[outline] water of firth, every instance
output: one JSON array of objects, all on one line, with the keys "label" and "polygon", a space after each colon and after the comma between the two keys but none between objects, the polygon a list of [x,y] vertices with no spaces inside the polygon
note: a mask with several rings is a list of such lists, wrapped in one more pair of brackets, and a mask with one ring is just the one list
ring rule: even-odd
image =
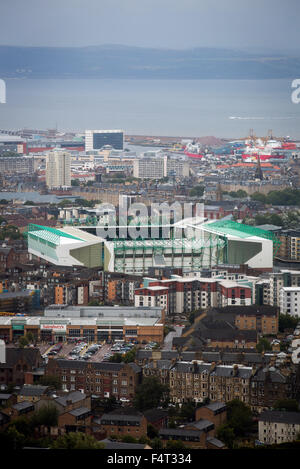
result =
[{"label": "water of firth", "polygon": [[300,138],[300,104],[294,104],[291,99],[292,89],[290,80],[127,80],[86,79],[7,79],[6,84],[7,95],[5,104],[0,104],[0,129],[34,128],[39,129],[57,128],[63,131],[83,131],[87,129],[122,129],[128,134],[178,136],[184,137],[213,135],[217,137],[236,138],[247,136],[251,127],[256,135],[266,135],[270,128],[276,136],[289,135],[294,138]]}]

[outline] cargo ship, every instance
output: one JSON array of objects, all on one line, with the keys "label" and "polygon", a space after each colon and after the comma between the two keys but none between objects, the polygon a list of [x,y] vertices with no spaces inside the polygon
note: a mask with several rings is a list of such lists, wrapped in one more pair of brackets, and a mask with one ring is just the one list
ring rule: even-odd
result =
[{"label": "cargo ship", "polygon": [[298,148],[294,142],[282,142],[274,139],[270,139],[264,142],[264,140],[259,138],[255,140],[251,139],[245,141],[245,147],[242,151],[242,159],[246,160],[253,159],[257,160],[258,155],[261,161],[273,159],[281,160],[287,158],[287,151],[294,150]]}]

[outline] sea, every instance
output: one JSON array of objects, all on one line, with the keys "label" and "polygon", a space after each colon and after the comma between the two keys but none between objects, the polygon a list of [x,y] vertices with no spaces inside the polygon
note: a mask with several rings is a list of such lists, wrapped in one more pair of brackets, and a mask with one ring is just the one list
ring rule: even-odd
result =
[{"label": "sea", "polygon": [[0,105],[0,129],[57,129],[63,132],[70,131],[82,132],[86,129],[123,129],[125,134],[140,135],[193,137],[211,136],[233,139],[246,137],[252,128],[255,135],[265,136],[271,129],[274,136],[287,136],[300,139],[300,105],[292,102],[292,80],[160,80],[106,79],[71,79],[6,79],[6,103]]}]

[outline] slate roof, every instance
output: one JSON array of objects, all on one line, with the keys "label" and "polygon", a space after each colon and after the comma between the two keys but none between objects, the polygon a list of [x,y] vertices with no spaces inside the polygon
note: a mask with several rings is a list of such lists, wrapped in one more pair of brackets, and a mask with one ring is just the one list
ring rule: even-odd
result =
[{"label": "slate roof", "polygon": [[68,405],[67,402],[68,401],[72,401],[72,403],[75,403],[85,399],[86,397],[87,396],[83,393],[79,391],[76,391],[69,393],[64,396],[56,398],[55,401],[59,404],[65,407]]},{"label": "slate roof", "polygon": [[18,411],[19,411],[32,407],[34,408],[34,404],[32,402],[24,401],[13,405],[12,408]]},{"label": "slate roof", "polygon": [[12,394],[7,394],[4,393],[0,394],[0,400],[7,400],[11,398],[12,396]]},{"label": "slate roof", "polygon": [[210,421],[205,419],[202,419],[198,421],[195,421],[187,425],[189,427],[193,427],[198,429],[196,430],[207,431],[208,431],[214,428],[214,423]]},{"label": "slate roof", "polygon": [[40,396],[44,394],[48,388],[48,386],[32,385],[26,385],[26,384],[21,388],[20,393],[20,395],[23,396]]},{"label": "slate roof", "polygon": [[218,448],[222,448],[226,445],[224,443],[216,438],[212,437],[208,437],[206,441],[211,444]]},{"label": "slate roof", "polygon": [[148,422],[152,423],[165,418],[168,417],[168,410],[154,408],[144,411],[144,413],[143,413]]},{"label": "slate roof", "polygon": [[133,408],[125,408],[121,409],[115,409],[114,411],[107,413],[103,414],[100,419],[100,424],[102,424],[106,421],[112,421],[110,422],[116,421],[141,422],[143,415],[142,413]]},{"label": "slate roof", "polygon": [[214,402],[212,403],[207,405],[204,407],[214,412],[217,412],[221,410],[226,410],[226,404],[222,402]]},{"label": "slate roof", "polygon": [[25,360],[30,367],[34,367],[38,358],[40,358],[40,351],[36,348],[24,348],[6,347],[6,362],[0,364],[0,368],[11,368],[16,365],[19,360]]},{"label": "slate roof", "polygon": [[121,450],[127,450],[125,449],[134,450],[138,450],[143,449],[145,448],[145,444],[130,443],[118,442],[112,441],[108,439],[103,439],[105,440],[101,440],[101,444],[102,442],[105,446],[105,449],[114,450],[120,449]]},{"label": "slate roof", "polygon": [[90,412],[90,411],[91,410],[86,407],[81,407],[76,409],[75,409],[69,412],[72,415],[76,417],[78,417],[86,414]]},{"label": "slate roof", "polygon": [[259,369],[253,377],[253,381],[265,381],[267,377],[269,378],[271,382],[276,383],[283,383],[287,382],[287,378],[281,374],[279,370],[271,371],[270,371],[266,368],[264,369]]},{"label": "slate roof", "polygon": [[196,430],[176,429],[162,429],[159,431],[159,435],[162,436],[172,436],[176,437],[181,436],[186,436],[191,437],[200,436],[203,432],[200,430]]},{"label": "slate roof", "polygon": [[[172,365],[172,361],[170,360],[157,360],[156,363],[156,368],[159,369],[170,369]],[[151,368],[151,369],[155,368],[154,363],[155,362],[150,362],[145,365],[144,368]]]},{"label": "slate roof", "polygon": [[297,424],[300,425],[300,412],[277,411],[263,411],[259,416],[259,421],[263,421],[279,423],[293,424]]},{"label": "slate roof", "polygon": [[[59,367],[63,369],[78,369],[82,370],[86,369],[91,364],[93,369],[101,371],[120,371],[125,365],[124,363],[102,362],[94,362],[88,363],[81,360],[77,360],[57,359],[56,362]],[[137,373],[141,371],[141,367],[140,367],[134,363],[129,363],[129,366]]]}]

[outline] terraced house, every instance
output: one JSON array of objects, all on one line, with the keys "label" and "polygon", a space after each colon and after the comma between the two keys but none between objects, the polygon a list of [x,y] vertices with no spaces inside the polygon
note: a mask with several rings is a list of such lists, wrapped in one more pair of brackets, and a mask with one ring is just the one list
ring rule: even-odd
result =
[{"label": "terraced house", "polygon": [[140,381],[141,373],[141,368],[133,362],[128,364],[122,363],[94,362],[84,362],[76,360],[72,361],[64,359],[50,359],[47,365],[46,374],[59,376],[61,380],[63,389],[71,391],[81,391],[87,394],[94,394],[102,398],[108,398],[113,396],[118,400],[122,398],[132,400],[134,396],[136,388]]},{"label": "terraced house", "polygon": [[207,399],[214,401],[229,401],[233,399],[238,398],[249,405],[250,397],[250,381],[252,374],[252,368],[240,365],[229,366],[225,365],[218,365],[215,363],[203,363],[195,361],[193,362],[177,362],[170,371],[170,397],[173,402],[182,402],[190,400],[197,402],[202,402]]}]

